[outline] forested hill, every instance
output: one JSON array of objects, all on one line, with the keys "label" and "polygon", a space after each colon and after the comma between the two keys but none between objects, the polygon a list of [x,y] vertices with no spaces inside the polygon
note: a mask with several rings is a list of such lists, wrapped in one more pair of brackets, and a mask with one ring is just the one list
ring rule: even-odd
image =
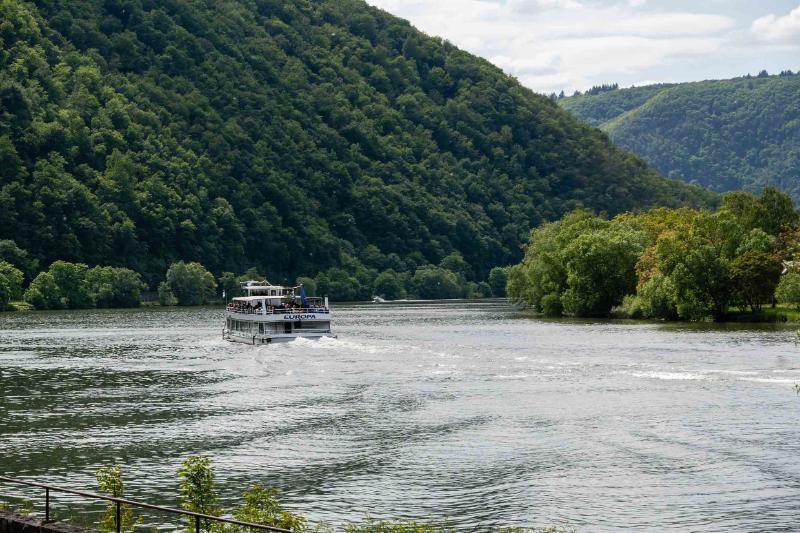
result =
[{"label": "forested hill", "polygon": [[778,76],[758,75],[727,80],[652,86],[605,91],[566,98],[559,101],[563,107],[580,119],[607,132],[617,145],[632,151],[650,163],[663,174],[672,178],[702,185],[717,191],[741,189],[759,193],[764,186],[775,186],[791,194],[796,202],[800,200],[800,75],[788,71]]},{"label": "forested hill", "polygon": [[408,23],[356,0],[302,1],[255,0],[200,2],[181,0],[0,0],[0,239],[13,239],[45,265],[56,259],[132,267],[153,286],[174,259],[198,260],[217,274],[256,266],[276,281],[340,266],[364,278],[386,268],[408,271],[459,250],[469,265],[469,275],[481,279],[491,266],[516,262],[529,229],[581,205],[611,214],[645,206],[709,202],[710,193],[665,180],[634,157],[613,147],[603,134],[580,123],[546,98],[532,94],[492,65],[415,30]]}]

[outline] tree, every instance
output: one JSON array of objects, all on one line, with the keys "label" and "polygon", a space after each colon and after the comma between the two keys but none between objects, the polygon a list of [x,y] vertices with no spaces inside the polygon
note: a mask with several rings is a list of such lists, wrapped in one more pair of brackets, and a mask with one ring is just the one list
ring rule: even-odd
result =
[{"label": "tree", "polygon": [[242,294],[240,282],[237,276],[231,272],[224,272],[218,279],[218,287],[220,291],[220,297],[224,294],[225,300],[239,296]]},{"label": "tree", "polygon": [[9,308],[9,303],[11,299],[12,290],[9,282],[4,276],[0,275],[0,310],[5,310]]},{"label": "tree", "polygon": [[730,261],[720,254],[719,250],[713,246],[705,244],[690,249],[672,271],[671,278],[676,290],[678,315],[683,318],[693,320],[700,320],[710,315],[717,321],[723,320],[733,297],[733,287],[731,282]]},{"label": "tree", "polygon": [[19,248],[13,240],[0,240],[0,262],[6,262],[22,271],[29,281],[36,275],[38,268],[38,260],[31,258],[29,253],[25,250]]},{"label": "tree", "polygon": [[621,227],[616,227],[605,230],[587,233],[574,240],[564,252],[567,270],[567,290],[563,293],[562,300],[565,312],[577,316],[607,316],[613,307],[620,304],[626,295],[635,293],[637,278],[635,268],[638,259],[644,248],[644,234]]},{"label": "tree", "polygon": [[406,294],[402,279],[400,275],[392,269],[388,269],[379,274],[375,280],[373,290],[374,294],[389,300],[396,300],[405,298]]},{"label": "tree", "polygon": [[307,522],[304,517],[297,515],[283,509],[277,498],[277,490],[265,488],[262,484],[256,484],[242,493],[244,503],[234,514],[235,519],[245,522],[268,525],[293,531],[297,533],[301,533],[307,530]]},{"label": "tree", "polygon": [[[134,513],[132,508],[127,504],[121,504],[120,509],[120,527],[117,528],[116,506],[115,502],[109,502],[101,519],[99,525],[100,532],[110,532],[120,531],[124,532],[133,531],[139,523],[140,519],[134,519]],[[122,470],[120,465],[100,467],[96,473],[96,478],[101,492],[105,492],[110,496],[117,498],[124,498],[124,485],[122,477]]]},{"label": "tree", "polygon": [[[217,515],[222,511],[217,503],[218,499],[214,485],[214,471],[209,459],[196,456],[192,456],[183,461],[177,472],[180,479],[179,491],[181,507],[186,510],[197,513],[209,515]],[[212,531],[212,524],[207,520],[202,520],[202,524],[205,531]],[[194,531],[195,519],[191,516],[186,518],[189,523],[189,531]]]},{"label": "tree", "polygon": [[778,302],[784,304],[793,305],[796,309],[800,309],[800,273],[790,272],[781,277],[775,292],[775,296]]},{"label": "tree", "polygon": [[23,300],[40,310],[53,309],[60,309],[66,307],[66,303],[53,276],[48,272],[41,272],[31,283],[24,293]]},{"label": "tree", "polygon": [[22,287],[24,276],[23,272],[9,263],[4,261],[0,261],[0,278],[5,281],[8,291],[8,298],[5,302],[0,301],[0,307],[4,307],[4,303],[6,306],[10,300],[19,300],[22,296]]},{"label": "tree", "polygon": [[735,288],[735,297],[741,305],[750,307],[752,311],[759,311],[763,303],[772,301],[777,286],[781,275],[781,265],[773,255],[760,251],[749,251],[734,259],[731,264],[731,280]]},{"label": "tree", "polygon": [[426,299],[445,299],[460,298],[463,294],[463,288],[461,287],[459,278],[455,273],[449,270],[428,265],[430,266],[418,268],[415,273],[412,280],[414,291],[419,298]]},{"label": "tree", "polygon": [[180,261],[171,265],[166,275],[166,282],[177,301],[178,305],[184,306],[199,305],[207,303],[214,298],[217,284],[212,274],[205,269],[200,263],[196,262],[187,263]]},{"label": "tree", "polygon": [[72,263],[58,260],[51,264],[48,271],[52,276],[58,288],[59,293],[64,301],[67,308],[74,309],[82,309],[94,307],[95,302],[87,281],[86,276],[88,270],[88,266],[82,263]]},{"label": "tree", "polygon": [[301,277],[296,278],[296,284],[303,287],[307,296],[317,296],[317,287],[316,282],[314,278],[306,277]]},{"label": "tree", "polygon": [[177,305],[178,301],[171,289],[169,283],[162,281],[158,287],[158,296],[159,302],[161,306],[172,306]]},{"label": "tree", "polygon": [[331,268],[327,272],[318,274],[315,280],[317,285],[317,289],[320,295],[328,295],[332,301],[356,301],[362,288],[359,282],[355,277],[350,275],[346,270],[339,268]]},{"label": "tree", "polygon": [[141,293],[148,287],[143,283],[139,274],[129,269],[112,267],[98,267],[87,270],[86,279],[89,291],[98,307],[110,307],[121,308],[138,307],[141,302]]},{"label": "tree", "polygon": [[457,252],[453,252],[442,259],[439,265],[439,267],[450,271],[460,275],[465,279],[469,279],[472,270],[469,264],[466,262],[461,254]]},{"label": "tree", "polygon": [[490,270],[488,278],[488,283],[491,289],[492,295],[496,297],[502,297],[506,296],[506,286],[508,282],[508,269],[505,267],[495,267]]}]

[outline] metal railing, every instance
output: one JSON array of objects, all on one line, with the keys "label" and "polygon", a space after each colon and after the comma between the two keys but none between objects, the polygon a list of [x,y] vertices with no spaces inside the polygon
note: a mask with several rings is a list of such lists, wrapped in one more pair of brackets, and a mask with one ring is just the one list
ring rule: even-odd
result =
[{"label": "metal railing", "polygon": [[228,312],[233,313],[249,315],[249,314],[260,315],[308,313],[309,314],[329,314],[330,310],[326,308],[305,307],[283,308],[268,307],[265,313],[261,308],[237,307],[229,304],[226,308]]},{"label": "metal railing", "polygon": [[45,523],[50,521],[50,491],[61,492],[91,498],[115,502],[116,506],[116,533],[121,533],[121,505],[125,505],[194,517],[196,533],[201,533],[201,520],[209,520],[274,532],[287,533],[292,533],[291,530],[260,524],[252,523],[179,509],[137,502],[131,500],[71,489],[63,487],[0,476],[0,481],[45,489]]}]

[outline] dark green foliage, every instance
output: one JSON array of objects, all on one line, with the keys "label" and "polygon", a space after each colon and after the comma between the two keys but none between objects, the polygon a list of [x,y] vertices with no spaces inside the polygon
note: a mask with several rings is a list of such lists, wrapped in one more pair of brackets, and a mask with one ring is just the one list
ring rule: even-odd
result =
[{"label": "dark green foliage", "polygon": [[334,301],[354,301],[362,299],[366,299],[370,296],[363,296],[362,288],[357,278],[351,275],[343,269],[339,268],[331,268],[326,272],[318,274],[315,280],[319,294],[324,296],[328,296]]},{"label": "dark green foliage", "polygon": [[196,262],[187,263],[180,261],[172,264],[166,274],[166,282],[171,292],[177,300],[177,304],[183,306],[199,305],[207,303],[215,297],[216,291],[216,282],[212,274],[205,269],[200,263]]},{"label": "dark green foliage", "polygon": [[168,282],[162,281],[158,286],[158,299],[161,306],[172,306],[177,305],[178,301],[176,297],[172,291],[170,286]]},{"label": "dark green foliage", "polygon": [[37,260],[31,258],[27,251],[18,247],[14,241],[10,240],[0,240],[0,262],[6,262],[20,270],[28,281],[32,280],[38,272],[39,265]]},{"label": "dark green foliage", "polygon": [[41,272],[31,283],[24,293],[24,300],[39,310],[52,309],[59,309],[65,307],[65,304],[61,297],[59,288],[50,272]]},{"label": "dark green foliage", "polygon": [[627,230],[627,228],[610,227],[606,230],[588,232],[581,235],[571,242],[563,253],[567,273],[566,288],[561,297],[565,313],[576,316],[601,316],[608,315],[613,307],[620,304],[625,296],[635,291],[637,279],[635,267],[639,257],[645,246],[645,236],[641,231]]},{"label": "dark green foliage", "polygon": [[234,297],[240,296],[242,292],[239,279],[233,272],[224,272],[218,279],[218,287],[220,294],[224,293],[226,299],[230,299]]},{"label": "dark green foliage", "polygon": [[779,282],[782,268],[780,263],[774,255],[761,251],[748,251],[733,260],[731,264],[731,279],[734,286],[737,301],[740,306],[749,306],[752,311],[760,311],[762,303],[771,301]]},{"label": "dark green foliage", "polygon": [[438,299],[459,298],[463,296],[463,289],[457,274],[442,268],[431,266],[428,266],[417,269],[412,279],[412,283],[415,293],[419,298],[426,299]]},{"label": "dark green foliage", "polygon": [[550,317],[560,317],[563,313],[563,307],[560,295],[556,293],[551,293],[543,296],[540,301],[539,307],[543,315]]},{"label": "dark green foliage", "polygon": [[71,309],[79,309],[94,307],[94,297],[90,289],[86,276],[88,269],[87,265],[80,263],[72,263],[64,261],[55,261],[50,267],[48,271],[52,276],[65,307]]},{"label": "dark green foliage", "polygon": [[113,307],[117,308],[138,307],[141,301],[141,292],[147,288],[139,274],[126,268],[104,267],[96,267],[86,271],[86,279],[89,291],[94,295],[94,299],[97,307]]},{"label": "dark green foliage", "polygon": [[305,277],[299,277],[296,279],[296,283],[298,286],[302,286],[305,291],[306,296],[317,296],[317,287],[316,282],[313,278]]},{"label": "dark green foliage", "polygon": [[24,295],[24,300],[38,309],[57,309],[64,308],[77,309],[93,307],[95,303],[95,297],[92,293],[86,279],[88,268],[85,264],[57,261],[52,264],[47,272],[40,273],[30,284]]},{"label": "dark green foliage", "polygon": [[790,194],[796,200],[800,200],[800,122],[800,75],[783,75],[736,78],[728,80],[640,87],[561,99],[558,103],[582,120],[607,132],[614,142],[640,156],[666,176],[721,191],[740,189],[756,192],[770,184]]},{"label": "dark green foliage", "polygon": [[374,286],[374,294],[389,300],[398,300],[406,297],[406,293],[402,276],[393,270],[389,269],[383,272],[376,278]]},{"label": "dark green foliage", "polygon": [[0,238],[11,238],[44,266],[56,260],[132,268],[153,288],[172,262],[199,260],[217,275],[254,265],[270,279],[283,280],[324,272],[331,291],[346,299],[368,297],[377,273],[387,269],[409,272],[458,252],[469,267],[467,281],[482,281],[493,266],[519,261],[521,244],[530,227],[557,218],[578,204],[612,214],[642,206],[713,202],[709,193],[662,179],[634,157],[613,147],[605,136],[575,120],[547,98],[532,93],[492,65],[413,29],[408,23],[357,0],[275,2],[228,0],[209,2],[105,2],[86,0],[35,3],[7,0],[0,3],[2,51],[0,55]]},{"label": "dark green foliage", "polygon": [[24,275],[22,271],[17,268],[10,263],[4,261],[0,261],[0,280],[4,285],[4,290],[3,295],[0,295],[0,310],[7,308],[9,301],[14,300],[19,300],[22,296],[22,291]]},{"label": "dark green foliage", "polygon": [[488,283],[491,289],[492,295],[496,297],[504,297],[506,294],[506,287],[508,280],[508,267],[495,267],[490,270],[488,278]]},{"label": "dark green foliage", "polygon": [[0,274],[0,310],[5,310],[9,308],[9,303],[12,297],[12,288],[10,283],[8,279],[4,276]]}]

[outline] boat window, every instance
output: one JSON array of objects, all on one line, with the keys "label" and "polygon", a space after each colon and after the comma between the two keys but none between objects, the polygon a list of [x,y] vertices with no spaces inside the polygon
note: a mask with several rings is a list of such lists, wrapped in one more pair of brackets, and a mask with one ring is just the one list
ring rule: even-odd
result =
[{"label": "boat window", "polygon": [[284,325],[284,332],[287,333],[291,333],[292,331],[292,326],[291,322],[285,322]]},{"label": "boat window", "polygon": [[275,290],[271,290],[270,293],[270,295],[275,296],[277,293],[277,291]]},{"label": "boat window", "polygon": [[262,334],[264,333],[264,325],[265,324],[261,323],[259,325],[259,333]]}]

